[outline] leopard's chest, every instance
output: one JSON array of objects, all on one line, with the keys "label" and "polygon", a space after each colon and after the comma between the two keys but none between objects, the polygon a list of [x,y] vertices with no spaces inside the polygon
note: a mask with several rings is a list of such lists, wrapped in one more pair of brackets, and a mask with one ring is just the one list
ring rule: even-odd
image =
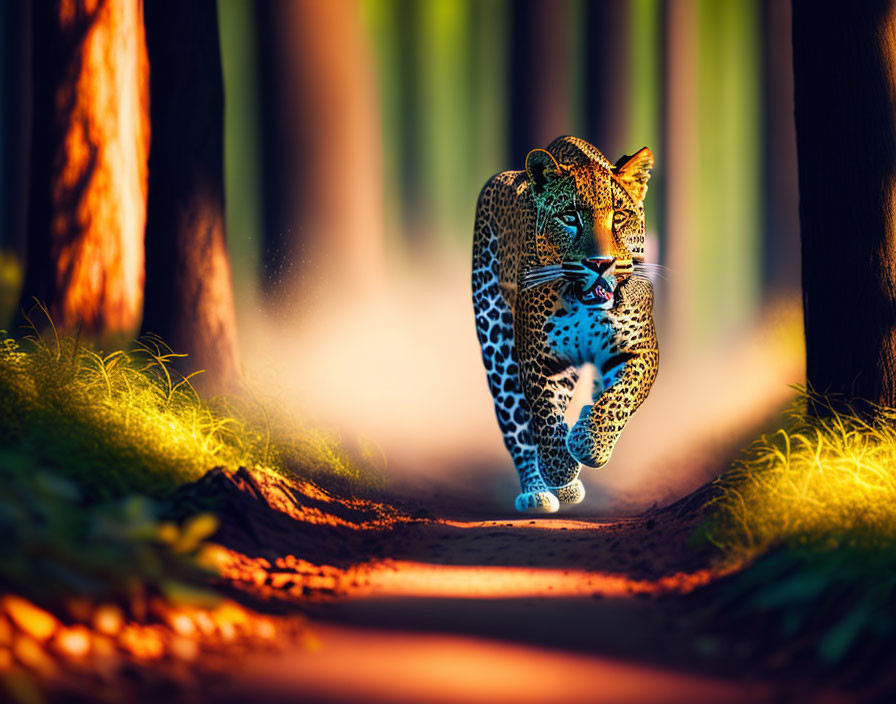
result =
[{"label": "leopard's chest", "polygon": [[599,367],[607,359],[615,353],[619,341],[617,331],[620,327],[617,318],[612,312],[596,308],[574,299],[561,301],[556,310],[547,316],[543,326],[543,330],[548,348],[556,358],[577,365],[592,363]]}]

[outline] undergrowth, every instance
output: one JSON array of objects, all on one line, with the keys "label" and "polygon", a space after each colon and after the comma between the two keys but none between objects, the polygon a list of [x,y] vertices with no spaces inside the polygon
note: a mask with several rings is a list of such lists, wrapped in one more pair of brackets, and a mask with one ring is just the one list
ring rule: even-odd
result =
[{"label": "undergrowth", "polygon": [[171,366],[178,356],[155,337],[142,338],[130,350],[102,353],[73,336],[58,335],[51,320],[47,331],[18,340],[0,330],[0,533],[3,537],[0,590],[21,594],[52,608],[72,596],[139,604],[142,593],[171,599],[208,598],[207,575],[200,558],[207,538],[217,525],[212,515],[187,516],[181,525],[163,521],[161,516],[185,515],[168,497],[181,485],[197,479],[216,466],[232,472],[242,465],[256,472],[316,480],[335,479],[345,489],[377,481],[363,457],[355,459],[328,434],[305,429],[283,413],[272,412],[256,399],[236,397],[201,399],[190,382],[193,375],[181,376]]},{"label": "undergrowth", "polygon": [[209,514],[197,514],[178,524],[159,520],[160,507],[148,498],[135,494],[120,499],[88,504],[76,483],[34,463],[30,457],[8,451],[0,453],[0,532],[3,536],[3,558],[0,562],[0,591],[11,591],[52,607],[82,598],[94,603],[117,602],[136,612],[154,594],[181,603],[185,601],[214,602],[217,595],[203,585],[214,570],[214,548],[203,543],[217,529],[217,521]]},{"label": "undergrowth", "polygon": [[715,515],[705,534],[733,560],[749,559],[780,545],[827,550],[841,546],[871,550],[891,548],[896,532],[896,410],[874,407],[872,416],[842,401],[833,406],[829,399],[813,396],[812,402],[826,407],[829,417],[809,417],[804,410],[809,397],[805,392],[788,413],[787,426],[754,442],[717,483],[720,493],[714,500]]},{"label": "undergrowth", "polygon": [[[702,535],[720,548],[726,562],[743,564],[746,568],[726,580],[710,610],[712,620],[753,643],[757,656],[781,666],[809,657],[825,666],[841,668],[849,662],[853,685],[867,683],[867,675],[886,671],[889,666],[880,657],[896,648],[896,622],[893,607],[896,589],[896,410],[861,402],[861,407],[804,391],[788,413],[785,427],[754,442],[716,483],[718,493],[711,503],[709,517],[701,528]],[[825,411],[818,418],[805,412],[809,403]]]},{"label": "undergrowth", "polygon": [[37,462],[75,480],[88,497],[113,498],[134,491],[158,497],[220,465],[232,471],[241,466],[293,476],[336,475],[355,482],[369,478],[360,462],[349,456],[329,434],[303,428],[283,414],[272,414],[258,402],[237,397],[202,400],[189,382],[193,375],[182,376],[173,371],[171,363],[178,356],[155,337],[142,338],[132,349],[105,354],[85,345],[76,337],[62,336],[52,333],[17,340],[0,333],[0,447],[22,448]]}]

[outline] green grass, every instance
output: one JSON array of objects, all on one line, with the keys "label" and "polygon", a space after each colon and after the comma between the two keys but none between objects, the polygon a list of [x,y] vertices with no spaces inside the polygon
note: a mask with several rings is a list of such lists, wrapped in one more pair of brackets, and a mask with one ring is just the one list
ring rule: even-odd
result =
[{"label": "green grass", "polygon": [[[857,683],[870,676],[878,676],[889,667],[880,656],[896,647],[896,622],[892,606],[896,590],[896,411],[861,402],[861,407],[803,392],[781,429],[754,442],[717,482],[719,493],[711,503],[709,517],[701,528],[702,535],[721,549],[725,562],[744,564],[744,569],[727,580],[710,609],[710,620],[749,641],[757,654],[774,653],[779,666],[809,659],[835,670],[849,663]],[[818,417],[806,415],[808,402],[826,408],[829,415]]]},{"label": "green grass", "polygon": [[51,328],[48,334],[17,341],[0,331],[0,447],[20,449],[40,464],[74,480],[89,498],[115,498],[133,491],[158,497],[220,465],[232,471],[241,466],[293,476],[337,475],[354,482],[366,479],[365,468],[325,433],[307,430],[281,413],[271,413],[261,402],[237,397],[202,400],[186,378],[170,369],[176,355],[156,338],[145,338],[128,351],[100,352],[81,343],[77,338],[56,335]]},{"label": "green grass", "polygon": [[770,435],[764,435],[752,445],[718,481],[720,496],[714,500],[715,515],[705,534],[733,560],[750,559],[780,545],[818,549],[849,547],[864,549],[888,549],[896,536],[896,410],[874,407],[874,421],[847,404],[831,405],[830,401],[816,397],[815,402],[826,405],[831,415],[823,418],[808,417],[803,410],[808,398],[806,394],[790,411],[787,426]]},{"label": "green grass", "polygon": [[[148,594],[178,600],[210,597],[202,564],[203,540],[216,529],[213,516],[190,516],[196,507],[176,506],[169,497],[177,487],[197,479],[216,466],[233,472],[240,466],[293,478],[328,479],[349,490],[375,479],[365,465],[340,447],[333,436],[309,430],[253,398],[237,397],[201,399],[186,377],[173,371],[171,363],[177,356],[157,338],[145,338],[126,351],[100,352],[74,337],[57,335],[51,321],[47,331],[19,340],[0,331],[0,522],[4,559],[0,561],[0,593],[10,590],[57,610],[71,597],[116,601],[134,608]],[[183,518],[180,525],[162,520],[173,515]]]}]

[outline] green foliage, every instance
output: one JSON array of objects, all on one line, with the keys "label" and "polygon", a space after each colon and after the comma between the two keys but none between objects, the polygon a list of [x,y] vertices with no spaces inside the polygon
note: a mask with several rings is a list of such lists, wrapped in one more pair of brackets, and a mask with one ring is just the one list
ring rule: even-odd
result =
[{"label": "green foliage", "polygon": [[[783,663],[810,652],[817,663],[837,667],[849,660],[870,668],[876,653],[896,647],[896,627],[892,606],[896,591],[896,410],[863,404],[861,408],[805,392],[801,401],[790,410],[787,426],[756,441],[717,483],[720,492],[712,502],[709,518],[701,528],[702,535],[722,549],[727,561],[749,566],[727,580],[713,607],[714,619],[721,618],[732,630],[759,639],[767,651],[770,637],[778,639]],[[824,408],[829,415],[814,417],[805,414],[806,402]]]},{"label": "green foliage", "polygon": [[825,405],[832,415],[820,418],[806,416],[802,406],[810,397],[804,393],[804,398],[790,411],[788,425],[772,435],[764,435],[750,446],[729,471],[718,480],[719,495],[714,501],[714,516],[704,528],[706,537],[734,560],[752,558],[780,545],[826,549],[842,546],[870,549],[889,549],[896,535],[896,410],[873,407],[874,419],[843,402],[834,406],[823,398],[812,396],[813,402]]},{"label": "green foliage", "polygon": [[0,456],[0,532],[3,536],[3,558],[0,562],[0,584],[3,590],[25,595],[41,603],[53,605],[75,598],[88,599],[93,602],[116,601],[133,604],[151,594],[177,595],[189,591],[214,601],[214,594],[200,586],[209,574],[198,565],[203,542],[218,526],[212,516],[201,515],[186,521],[182,528],[156,520],[157,506],[150,500],[138,495],[99,504],[87,504],[76,483],[46,469],[24,455],[5,451]]},{"label": "green foliage", "polygon": [[293,477],[340,477],[344,484],[363,479],[357,464],[325,434],[306,431],[282,415],[272,415],[258,402],[235,397],[203,401],[191,386],[190,377],[177,374],[170,365],[177,356],[157,338],[145,338],[129,350],[104,354],[71,337],[57,335],[50,320],[49,332],[17,341],[0,331],[0,529],[4,556],[0,563],[0,590],[19,593],[48,606],[57,605],[73,596],[133,604],[154,593],[173,601],[214,599],[205,586],[208,575],[199,565],[205,540],[218,525],[208,513],[186,518],[182,526],[158,520],[158,516],[187,516],[196,507],[176,506],[166,499],[178,486],[197,479],[216,466],[235,471],[239,466]]},{"label": "green foliage", "polygon": [[828,550],[779,549],[759,558],[744,571],[728,578],[710,608],[712,621],[747,641],[754,640],[753,646],[767,654],[777,651],[776,658],[781,665],[808,655],[824,666],[837,667],[852,659],[873,670],[875,653],[891,652],[896,642],[896,625],[891,605],[896,594],[896,552],[893,548],[872,550],[852,547]]},{"label": "green foliage", "polygon": [[177,356],[157,338],[144,338],[131,350],[104,354],[80,343],[77,338],[56,336],[55,330],[50,338],[33,337],[19,342],[0,332],[0,448],[22,448],[40,464],[74,480],[88,498],[113,498],[136,492],[162,497],[179,485],[197,479],[215,465],[235,470],[239,465],[288,475],[332,473],[354,480],[362,478],[358,465],[325,434],[307,431],[282,416],[272,416],[258,402],[235,398],[202,401],[189,382],[192,375],[180,377],[170,366]]}]

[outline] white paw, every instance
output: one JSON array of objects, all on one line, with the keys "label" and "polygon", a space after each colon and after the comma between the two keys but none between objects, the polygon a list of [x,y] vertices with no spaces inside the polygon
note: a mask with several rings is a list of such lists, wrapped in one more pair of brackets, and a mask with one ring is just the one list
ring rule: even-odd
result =
[{"label": "white paw", "polygon": [[574,481],[559,487],[549,487],[550,491],[556,496],[560,503],[575,504],[580,503],[585,498],[585,489],[581,480],[576,479]]},{"label": "white paw", "polygon": [[540,491],[536,492],[525,492],[518,495],[515,502],[516,511],[527,513],[556,513],[559,509],[559,502],[556,496],[548,491]]}]

